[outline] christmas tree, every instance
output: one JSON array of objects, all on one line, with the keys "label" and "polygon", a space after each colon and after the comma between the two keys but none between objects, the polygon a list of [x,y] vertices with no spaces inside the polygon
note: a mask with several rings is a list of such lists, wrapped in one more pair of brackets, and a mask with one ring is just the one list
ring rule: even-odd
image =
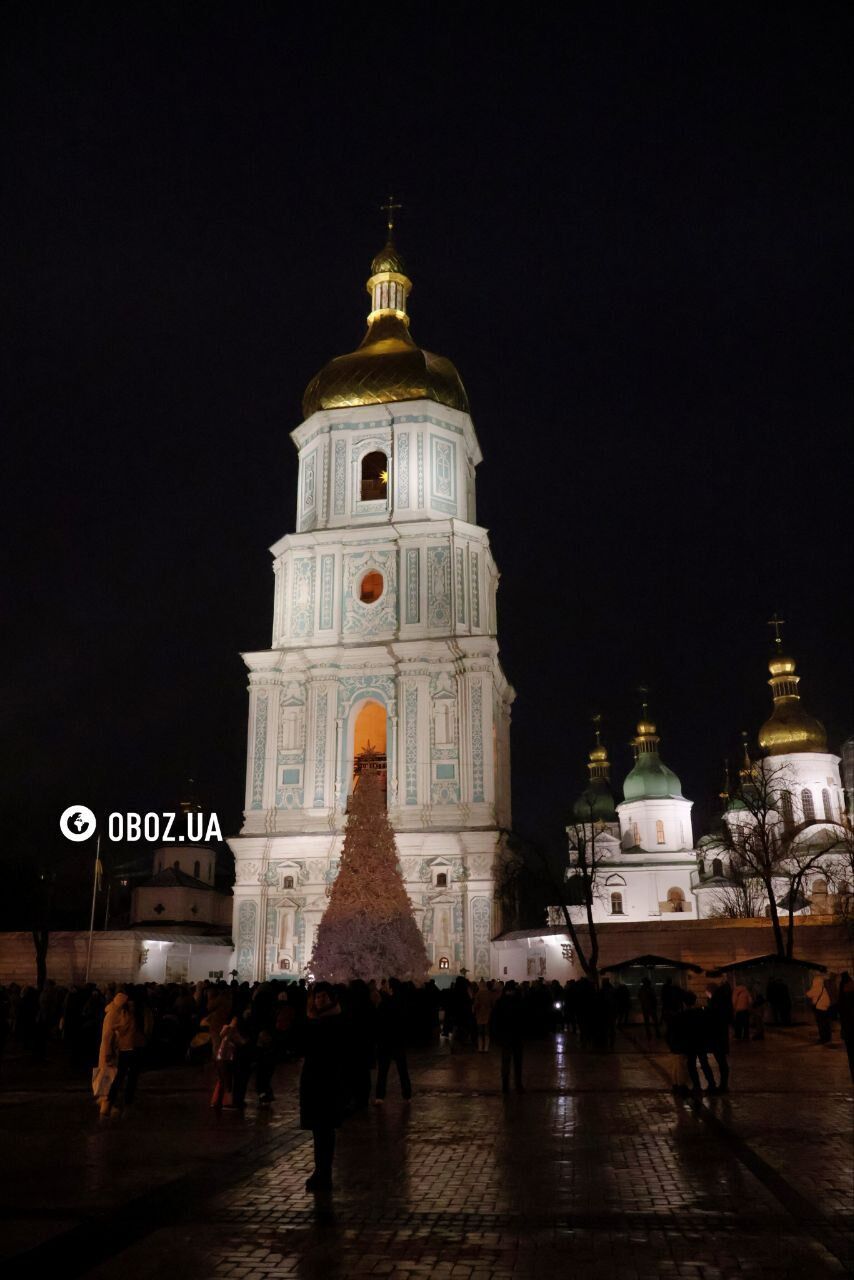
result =
[{"label": "christmas tree", "polygon": [[425,979],[429,965],[423,939],[416,923],[398,863],[394,834],[387,815],[382,775],[363,768],[350,801],[340,868],[332,887],[328,905],[319,925],[310,967],[315,978],[336,982],[389,978],[419,981]]}]

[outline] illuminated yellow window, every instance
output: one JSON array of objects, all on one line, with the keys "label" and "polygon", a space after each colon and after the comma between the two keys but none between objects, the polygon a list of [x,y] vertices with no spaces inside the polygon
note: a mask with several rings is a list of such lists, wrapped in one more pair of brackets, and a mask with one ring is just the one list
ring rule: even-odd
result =
[{"label": "illuminated yellow window", "polygon": [[660,846],[665,843],[665,832],[663,820],[656,820],[656,836],[657,842]]}]

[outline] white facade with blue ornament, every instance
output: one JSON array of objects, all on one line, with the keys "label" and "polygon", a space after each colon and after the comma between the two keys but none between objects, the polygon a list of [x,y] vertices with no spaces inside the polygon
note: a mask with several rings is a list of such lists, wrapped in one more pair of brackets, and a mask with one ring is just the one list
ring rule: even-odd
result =
[{"label": "white facade with blue ornament", "polygon": [[408,332],[407,299],[411,286],[390,236],[367,281],[372,303],[368,331],[360,348],[329,363],[307,388],[303,423],[291,434],[299,453],[296,531],[272,546],[275,581],[272,648],[245,655],[250,693],[246,801],[242,834],[229,841],[236,863],[234,924],[235,966],[242,978],[300,976],[306,969],[342,847],[348,795],[363,761],[380,761],[407,890],[425,939],[433,975],[491,972],[491,938],[499,929],[494,882],[510,823],[510,707],[514,696],[498,660],[496,595],[498,578],[486,530],[476,524],[474,473],[481,456],[462,383],[451,362],[415,346]]}]

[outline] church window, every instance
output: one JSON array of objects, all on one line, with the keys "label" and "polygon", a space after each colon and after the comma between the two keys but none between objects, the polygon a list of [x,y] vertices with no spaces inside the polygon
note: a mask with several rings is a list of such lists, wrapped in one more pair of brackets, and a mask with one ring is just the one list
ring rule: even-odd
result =
[{"label": "church window", "polygon": [[437,700],[434,712],[434,738],[436,746],[452,745],[454,740],[453,725],[453,703],[448,699]]},{"label": "church window", "polygon": [[447,888],[447,873],[441,872],[436,874],[436,888]]},{"label": "church window", "polygon": [[175,860],[173,864],[173,868],[176,872],[180,870],[180,864],[179,860]]},{"label": "church window", "polygon": [[672,904],[672,909],[674,912],[681,913],[685,911],[685,895],[682,889],[677,887],[673,887],[668,890],[667,897],[668,903]]},{"label": "church window", "polygon": [[723,864],[721,858],[715,858],[712,862],[712,874],[717,877],[723,877]]},{"label": "church window", "polygon": [[611,914],[618,915],[624,914],[623,909],[623,896],[621,892],[616,891],[611,893],[610,897],[611,903]]},{"label": "church window", "polygon": [[383,574],[375,570],[371,570],[362,578],[360,586],[360,599],[363,604],[374,604],[383,594],[384,584]]},{"label": "church window", "polygon": [[833,820],[833,811],[830,793],[828,789],[824,788],[822,791],[822,801],[824,816],[827,820]]},{"label": "church window", "polygon": [[635,821],[632,825],[633,844],[636,848],[640,846],[640,833],[638,825]]},{"label": "church window", "polygon": [[450,966],[448,957],[444,956],[440,957],[438,966],[440,970],[448,970]]},{"label": "church window", "polygon": [[360,495],[362,501],[385,500],[387,496],[388,476],[388,461],[386,455],[380,451],[372,451],[364,456],[361,465],[361,480]]},{"label": "church window", "polygon": [[801,797],[804,821],[813,821],[815,818],[815,808],[812,794],[810,789],[804,788],[801,793]]},{"label": "church window", "polygon": [[826,879],[818,878],[812,883],[811,891],[813,895],[827,895],[828,888]]},{"label": "church window", "polygon": [[193,874],[195,879],[200,879],[201,867],[200,861],[196,860],[194,863],[194,869]]},{"label": "church window", "polygon": [[294,877],[290,875],[286,875],[283,879],[282,884],[283,889],[294,889]]},{"label": "church window", "polygon": [[656,839],[658,844],[661,845],[665,843],[665,835],[664,824],[662,820],[656,820]]},{"label": "church window", "polygon": [[784,826],[789,827],[793,826],[793,806],[791,793],[786,790],[781,793],[781,809]]}]

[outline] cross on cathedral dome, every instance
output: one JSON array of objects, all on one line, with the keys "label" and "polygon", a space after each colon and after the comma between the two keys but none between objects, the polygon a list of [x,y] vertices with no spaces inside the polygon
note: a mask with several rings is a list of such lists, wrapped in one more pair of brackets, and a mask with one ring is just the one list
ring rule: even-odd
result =
[{"label": "cross on cathedral dome", "polygon": [[390,200],[387,243],[374,258],[366,287],[372,301],[367,333],[356,350],[334,358],[309,383],[303,399],[303,412],[306,418],[319,410],[428,399],[463,412],[469,412],[468,398],[459,374],[451,361],[418,346],[410,335],[407,302],[412,285],[394,241],[391,211],[398,207]]}]

